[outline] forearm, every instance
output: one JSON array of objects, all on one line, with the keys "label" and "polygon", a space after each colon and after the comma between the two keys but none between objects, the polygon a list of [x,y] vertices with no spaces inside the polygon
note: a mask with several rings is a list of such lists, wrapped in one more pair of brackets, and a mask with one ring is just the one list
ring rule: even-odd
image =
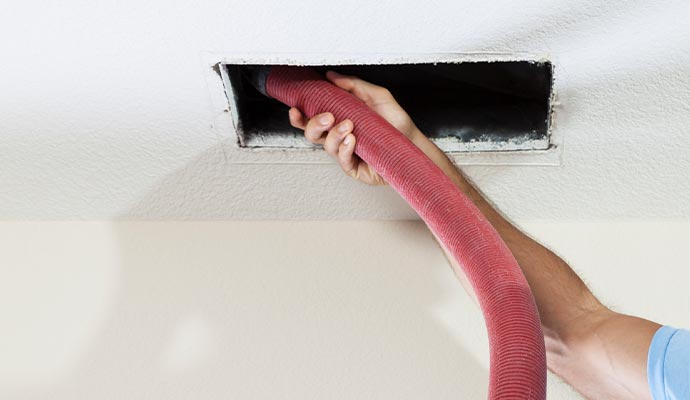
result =
[{"label": "forearm", "polygon": [[464,176],[440,149],[420,133],[413,136],[412,141],[431,159],[442,169],[445,173],[479,209],[497,231],[516,258],[534,294],[543,326],[549,335],[563,331],[564,326],[583,313],[603,308],[582,281],[561,258],[523,233],[498,212]]},{"label": "forearm", "polygon": [[[470,198],[497,231],[516,258],[533,292],[545,334],[548,367],[588,398],[649,399],[650,395],[646,380],[646,357],[651,339],[660,325],[650,321],[614,312],[601,304],[574,271],[558,256],[526,235],[501,215],[455,166],[442,151],[420,133],[412,137],[412,141]],[[454,269],[459,270],[456,262],[449,257]]]}]

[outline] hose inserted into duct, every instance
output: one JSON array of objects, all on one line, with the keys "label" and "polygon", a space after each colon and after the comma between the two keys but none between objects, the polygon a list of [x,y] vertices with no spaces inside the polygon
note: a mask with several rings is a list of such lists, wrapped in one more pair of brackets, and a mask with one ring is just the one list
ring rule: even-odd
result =
[{"label": "hose inserted into duct", "polygon": [[546,396],[546,364],[544,338],[536,305],[528,284],[511,252],[494,229],[477,208],[429,158],[400,132],[358,99],[327,81],[312,69],[306,67],[274,66],[269,69],[254,70],[255,82],[265,94],[302,111],[308,118],[323,112],[331,112],[337,122],[348,118],[352,120],[356,139],[355,153],[375,169],[415,210],[458,262],[473,287],[484,316],[489,338],[490,358],[489,399],[526,399],[543,400]]}]

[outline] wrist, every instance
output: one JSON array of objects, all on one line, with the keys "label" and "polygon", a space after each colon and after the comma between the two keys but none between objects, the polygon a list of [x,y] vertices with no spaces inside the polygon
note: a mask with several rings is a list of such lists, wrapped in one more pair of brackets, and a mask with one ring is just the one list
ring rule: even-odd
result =
[{"label": "wrist", "polygon": [[422,141],[427,140],[428,140],[424,134],[424,133],[419,130],[415,125],[406,136],[407,136],[409,140],[419,147],[419,145]]}]

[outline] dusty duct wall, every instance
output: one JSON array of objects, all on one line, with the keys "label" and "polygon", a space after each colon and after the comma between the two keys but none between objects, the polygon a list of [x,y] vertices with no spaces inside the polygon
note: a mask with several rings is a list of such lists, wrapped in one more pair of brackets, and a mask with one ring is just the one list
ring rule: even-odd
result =
[{"label": "dusty duct wall", "polygon": [[[331,69],[360,78],[387,88],[410,116],[419,129],[443,150],[460,158],[462,152],[533,150],[547,150],[550,146],[550,121],[553,108],[552,99],[553,65],[545,60],[462,62],[438,62],[438,55],[426,55],[426,62],[400,64],[328,65],[311,66],[322,74]],[[233,117],[233,127],[237,134],[239,146],[249,148],[274,148],[291,149],[296,152],[317,147],[304,139],[302,130],[291,127],[285,116],[290,108],[258,92],[248,79],[254,66],[243,64],[218,64]]]}]

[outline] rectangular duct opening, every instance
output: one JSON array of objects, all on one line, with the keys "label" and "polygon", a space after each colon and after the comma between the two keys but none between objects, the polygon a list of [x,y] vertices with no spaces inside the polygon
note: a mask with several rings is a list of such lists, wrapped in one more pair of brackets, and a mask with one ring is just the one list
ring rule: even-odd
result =
[{"label": "rectangular duct opening", "polygon": [[[552,104],[553,66],[549,61],[520,61],[445,62],[431,63],[360,65],[321,65],[312,67],[323,73],[328,70],[357,76],[389,89],[396,99],[409,114],[420,129],[445,152],[540,150],[548,149]],[[301,131],[290,126],[288,119],[288,107],[259,93],[246,79],[245,64],[220,64],[221,70],[234,121],[240,147],[251,148],[310,148],[315,147],[305,140]]]}]

